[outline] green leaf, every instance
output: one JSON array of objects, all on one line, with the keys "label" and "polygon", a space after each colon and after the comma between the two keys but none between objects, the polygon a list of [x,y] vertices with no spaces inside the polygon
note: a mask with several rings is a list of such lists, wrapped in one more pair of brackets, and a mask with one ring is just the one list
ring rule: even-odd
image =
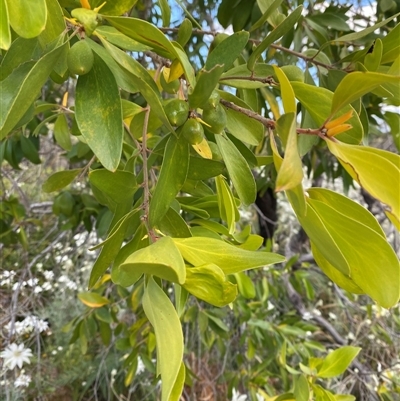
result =
[{"label": "green leaf", "polygon": [[131,73],[117,63],[110,54],[105,48],[89,38],[85,38],[86,42],[97,55],[103,59],[112,72],[116,80],[118,86],[122,89],[126,91],[131,93],[135,93],[139,91],[139,90],[134,83],[131,78]]},{"label": "green leaf", "polygon": [[224,69],[222,65],[215,65],[212,69],[208,71],[204,69],[201,69],[197,77],[197,82],[195,87],[192,93],[188,96],[190,107],[194,109],[200,107],[205,104],[210,97],[214,89],[217,85],[220,77]]},{"label": "green leaf", "polygon": [[0,99],[0,140],[4,138],[15,126],[33,103],[52,70],[54,65],[66,44],[63,44],[46,54],[36,62],[32,61],[23,64],[16,68],[7,78],[3,80],[1,89],[2,95]]},{"label": "green leaf", "polygon": [[115,171],[119,164],[121,156],[123,136],[122,113],[122,109],[118,86],[112,73],[103,60],[96,54],[94,54],[95,61],[92,69],[85,75],[79,76],[76,88],[75,115],[79,129],[88,145],[106,169],[111,171]]},{"label": "green leaf", "polygon": [[350,175],[366,190],[374,197],[387,205],[395,223],[400,227],[400,200],[398,192],[400,185],[400,157],[393,153],[369,147],[350,145],[338,141],[326,140],[327,144],[330,151],[338,158],[340,162]]},{"label": "green leaf", "polygon": [[108,299],[94,292],[80,292],[82,293],[78,293],[78,297],[82,303],[89,307],[94,308],[98,308],[103,306],[109,303]]},{"label": "green leaf", "polygon": [[102,25],[96,28],[94,35],[99,34],[109,42],[125,50],[138,52],[142,52],[150,50],[151,48],[142,44],[131,38],[125,35],[114,27],[110,26]]},{"label": "green leaf", "polygon": [[70,184],[75,178],[82,170],[80,169],[74,169],[72,170],[60,171],[53,174],[43,183],[42,187],[43,191],[48,193],[60,190]]},{"label": "green leaf", "polygon": [[156,187],[150,202],[149,222],[151,226],[157,226],[160,220],[167,212],[172,202],[186,180],[189,163],[189,145],[187,141],[177,138],[173,135],[171,135],[167,143],[164,154],[163,162],[161,168],[160,173]]},{"label": "green leaf", "polygon": [[47,19],[45,29],[41,33],[38,38],[40,43],[43,48],[54,40],[62,34],[66,27],[66,25],[62,9],[58,1],[50,0],[46,0],[47,14]]},{"label": "green leaf", "polygon": [[309,401],[310,395],[310,390],[308,381],[304,374],[300,374],[302,375],[299,375],[295,382],[294,393],[294,394],[296,401]]},{"label": "green leaf", "polygon": [[344,42],[355,41],[364,37],[376,31],[383,26],[387,25],[389,22],[395,18],[400,15],[400,13],[397,13],[387,19],[367,28],[361,31],[345,35],[335,39],[330,42],[330,43],[335,42]]},{"label": "green leaf", "polygon": [[311,241],[311,247],[312,253],[317,264],[326,275],[334,282],[340,287],[347,291],[351,293],[360,294],[366,293],[348,276],[344,274],[332,265],[321,253],[315,245]]},{"label": "green leaf", "polygon": [[135,252],[126,259],[119,267],[121,274],[127,275],[131,272],[134,274],[147,274],[154,275],[163,279],[180,284],[185,283],[186,271],[183,259],[178,249],[173,240],[169,237],[162,237],[154,243],[149,246]]},{"label": "green leaf", "polygon": [[396,76],[372,72],[362,72],[356,71],[345,76],[339,84],[334,93],[332,101],[331,115],[333,115],[343,107],[358,99],[367,93],[372,91],[380,85],[386,83],[393,83],[399,85],[400,83],[400,76]]},{"label": "green leaf", "polygon": [[382,40],[378,38],[377,38],[374,44],[374,45],[372,53],[367,53],[364,59],[364,64],[368,71],[377,71],[381,63],[383,48]]},{"label": "green leaf", "polygon": [[249,33],[245,31],[240,31],[242,32],[237,32],[227,38],[217,45],[213,51],[209,55],[206,62],[205,67],[206,70],[211,70],[217,65],[223,65],[226,72],[229,69],[233,63],[239,56],[246,45],[248,41],[249,37]]},{"label": "green leaf", "polygon": [[[106,3],[100,10],[101,13],[105,15],[121,15],[130,10],[134,7],[138,0],[113,0]],[[102,5],[105,2],[102,0],[90,0],[90,4],[93,9]]]},{"label": "green leaf", "polygon": [[281,4],[283,0],[274,0],[268,7],[261,17],[252,26],[248,32],[252,32],[257,29],[261,27],[266,23],[269,18],[278,8]]},{"label": "green leaf", "polygon": [[338,267],[338,263],[331,256],[327,257],[326,250],[322,250],[320,245],[316,243],[316,239],[310,235],[310,239],[315,243],[319,250],[330,263],[352,279],[363,291],[383,307],[390,308],[398,302],[400,294],[400,266],[396,254],[384,237],[361,222],[351,219],[336,206],[334,208],[320,201],[309,198],[307,201],[309,206],[306,219],[312,208],[324,224],[324,229],[329,233],[348,264],[349,271],[345,272]]},{"label": "green leaf", "polygon": [[252,72],[248,69],[246,64],[242,64],[238,66],[234,67],[223,74],[220,79],[220,83],[224,85],[228,85],[236,88],[243,89],[257,89],[269,85],[269,79],[271,79],[274,74],[273,66],[267,64],[261,63],[256,63]]},{"label": "green leaf", "polygon": [[362,348],[349,346],[344,346],[332,352],[325,357],[321,367],[320,367],[318,371],[317,376],[323,378],[329,378],[337,376],[345,372],[345,371],[353,360],[358,354]]},{"label": "green leaf", "polygon": [[231,236],[235,231],[235,223],[239,218],[239,213],[236,207],[233,196],[231,190],[225,180],[222,176],[217,176],[215,179],[218,201],[218,205],[221,217],[228,225],[229,233]]},{"label": "green leaf", "polygon": [[[254,285],[252,281],[245,273],[241,272],[240,273],[236,273],[234,274],[235,280],[237,284],[239,292],[243,297],[247,299],[251,299],[255,297],[256,295],[256,290]],[[263,243],[261,242],[260,246]]]},{"label": "green leaf", "polygon": [[247,65],[249,70],[253,72],[257,60],[261,55],[270,45],[288,32],[297,22],[301,16],[302,11],[303,7],[299,6],[272,31],[268,34],[266,38],[258,45],[249,58]]},{"label": "green leaf", "polygon": [[277,263],[281,263],[286,259],[282,256],[274,253],[249,251],[238,248],[224,241],[211,238],[194,237],[182,239],[175,238],[173,239],[185,260],[195,266],[207,264],[215,264],[222,269],[225,274],[231,274],[240,272],[246,270]]},{"label": "green leaf", "polygon": [[163,234],[171,236],[171,237],[184,238],[192,236],[189,228],[187,224],[180,214],[174,208],[170,207],[165,215],[163,216],[158,225],[158,228]]},{"label": "green leaf", "polygon": [[[118,230],[114,236],[113,235],[112,241],[107,242],[103,247],[93,266],[90,276],[89,283],[89,288],[93,287],[96,283],[98,279],[102,276],[109,266],[114,260],[118,253],[125,238],[125,230]],[[133,200],[129,199],[124,202],[116,205],[114,214],[110,225],[111,229],[128,213],[130,212]]]},{"label": "green leaf", "polygon": [[[277,128],[278,134],[282,137],[287,137],[287,141],[285,151],[285,155],[282,164],[279,169],[277,178],[275,192],[292,189],[302,183],[303,175],[302,163],[298,152],[297,141],[296,122],[294,113],[282,115],[278,121]],[[281,131],[287,131],[284,133]]]},{"label": "green leaf", "polygon": [[189,163],[189,167],[187,175],[187,178],[193,180],[205,180],[216,176],[223,173],[225,171],[225,167],[222,162],[191,156]]},{"label": "green leaf", "polygon": [[56,141],[64,150],[69,151],[72,149],[72,145],[71,140],[68,123],[67,119],[65,114],[61,113],[57,118],[55,122],[53,131]]},{"label": "green leaf", "polygon": [[45,28],[47,16],[46,0],[36,0],[33,2],[29,0],[6,0],[8,9],[10,24],[14,31],[20,36],[24,38],[32,38],[38,36]]},{"label": "green leaf", "polygon": [[170,23],[171,15],[171,10],[168,4],[168,0],[158,0],[160,8],[161,8],[161,12],[163,24],[163,27],[169,27]]},{"label": "green leaf", "polygon": [[114,260],[111,272],[111,278],[113,282],[122,286],[123,287],[128,287],[136,283],[143,274],[139,271],[134,272],[130,270],[122,271],[120,269],[120,265],[132,254],[140,249],[144,248],[149,246],[149,238],[147,230],[144,223],[141,223],[137,229],[132,239],[119,250]]},{"label": "green leaf", "polygon": [[127,200],[131,200],[133,196],[138,188],[135,175],[127,171],[118,170],[113,172],[103,169],[98,169],[90,172],[89,175],[89,181],[107,196],[112,202],[121,203]]},{"label": "green leaf", "polygon": [[243,204],[248,205],[254,202],[256,197],[256,187],[253,175],[246,161],[239,151],[226,135],[215,135],[216,141],[219,148],[233,184]]},{"label": "green leaf", "polygon": [[161,401],[169,401],[171,396],[175,393],[175,385],[179,376],[181,382],[180,373],[184,347],[182,330],[179,318],[171,302],[165,293],[156,283],[152,277],[150,277],[143,298],[143,308],[147,317],[154,328],[157,345],[157,373],[161,375],[161,379],[162,383],[161,387],[162,391]]},{"label": "green leaf", "polygon": [[286,75],[279,67],[274,65],[273,67],[280,84],[280,89],[282,101],[285,113],[292,113],[296,114],[296,105],[295,96],[291,84]]},{"label": "green leaf", "polygon": [[185,18],[182,22],[178,29],[177,42],[183,47],[185,46],[192,36],[193,28],[192,22],[187,18]]},{"label": "green leaf", "polygon": [[125,69],[130,73],[129,75],[130,79],[140,91],[142,95],[146,100],[150,106],[152,110],[167,127],[170,131],[174,131],[165,113],[162,103],[160,93],[154,80],[143,66],[127,54],[101,38],[100,38],[104,46],[115,60]]},{"label": "green leaf", "polygon": [[[331,114],[331,107],[334,94],[327,89],[298,82],[291,82],[293,88],[295,93],[296,97],[306,109],[318,126],[321,126]],[[358,144],[362,141],[363,135],[363,128],[358,115],[355,111],[352,117],[346,122],[352,125],[352,128],[348,131],[335,136],[335,138],[348,143]],[[352,106],[347,105],[336,115],[333,116],[336,118],[343,114],[347,113],[350,109],[354,110]],[[318,102],[314,101],[318,98]]]},{"label": "green leaf", "polygon": [[7,4],[6,0],[0,0],[0,49],[7,50],[8,50],[11,44],[11,34],[9,24],[9,18]]},{"label": "green leaf", "polygon": [[228,281],[223,271],[219,267],[214,264],[207,264],[196,267],[188,267],[186,270],[186,280],[182,287],[198,298],[207,302],[210,304],[218,307],[222,307],[234,301],[237,294],[237,286]]}]

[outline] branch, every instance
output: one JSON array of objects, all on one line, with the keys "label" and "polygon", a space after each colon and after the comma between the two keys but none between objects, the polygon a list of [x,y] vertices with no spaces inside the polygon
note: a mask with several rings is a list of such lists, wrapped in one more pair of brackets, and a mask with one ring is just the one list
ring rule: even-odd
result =
[{"label": "branch", "polygon": [[255,112],[237,105],[232,102],[222,99],[221,98],[220,103],[227,107],[232,109],[241,113],[262,123],[265,127],[270,128],[275,128],[275,121],[272,120],[262,116]]},{"label": "branch", "polygon": [[252,76],[234,76],[230,77],[229,76],[225,77],[221,77],[219,80],[221,81],[228,80],[244,80],[260,82],[264,84],[277,85],[278,85],[271,76],[264,78],[260,78]]}]

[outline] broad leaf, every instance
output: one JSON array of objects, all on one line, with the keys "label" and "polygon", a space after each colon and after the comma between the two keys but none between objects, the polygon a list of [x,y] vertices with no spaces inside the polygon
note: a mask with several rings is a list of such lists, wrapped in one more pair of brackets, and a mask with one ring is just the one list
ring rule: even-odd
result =
[{"label": "broad leaf", "polygon": [[119,164],[121,156],[123,135],[122,114],[122,109],[118,86],[112,73],[103,60],[94,53],[95,62],[91,70],[86,74],[79,77],[76,89],[75,113],[76,119],[79,129],[87,143],[104,167],[111,171],[115,171]]},{"label": "broad leaf", "polygon": [[323,378],[329,378],[337,376],[345,372],[348,367],[361,350],[361,348],[357,347],[348,346],[344,346],[332,352],[325,357],[322,365],[318,371],[317,376]]},{"label": "broad leaf", "polygon": [[72,170],[60,171],[53,174],[43,183],[42,187],[43,191],[48,193],[60,190],[70,184],[77,176],[82,170],[80,169],[74,169]]},{"label": "broad leaf", "polygon": [[49,44],[58,37],[59,37],[66,28],[66,25],[62,9],[58,1],[50,0],[46,0],[47,14],[47,19],[45,29],[41,33],[38,38],[42,48]]},{"label": "broad leaf", "polygon": [[308,381],[305,375],[301,373],[301,376],[300,374],[295,382],[295,384],[294,393],[296,401],[309,401],[310,395],[310,390]]},{"label": "broad leaf", "polygon": [[346,75],[335,90],[332,101],[331,115],[333,115],[342,108],[346,106],[376,88],[380,85],[386,83],[392,83],[400,85],[400,76],[396,76],[372,72],[360,72],[356,71]]},{"label": "broad leaf", "polygon": [[169,401],[172,394],[175,393],[175,385],[179,377],[182,382],[180,373],[184,347],[182,330],[180,321],[176,311],[167,295],[164,292],[156,283],[152,277],[150,277],[143,298],[143,308],[147,317],[154,328],[157,346],[157,373],[161,375],[161,388],[162,392],[161,401]]},{"label": "broad leaf", "polygon": [[280,85],[280,89],[282,101],[285,113],[296,113],[296,105],[295,96],[291,84],[286,75],[279,67],[274,65],[273,67],[276,75],[278,78]]},{"label": "broad leaf", "polygon": [[67,44],[63,44],[46,54],[36,62],[31,61],[21,65],[14,70],[7,78],[3,80],[1,89],[2,95],[0,99],[0,140],[4,138],[15,126],[24,115],[37,97],[41,89],[51,72],[59,56],[63,52],[63,47]]},{"label": "broad leaf", "polygon": [[[390,308],[398,302],[400,294],[400,266],[396,254],[386,240],[377,232],[361,222],[349,219],[335,204],[334,208],[320,201],[308,198],[308,204],[307,219],[312,208],[321,220],[327,233],[331,236],[349,266],[349,272],[341,271],[348,276],[368,295],[384,308]],[[310,239],[315,243],[319,250],[334,267],[338,268],[338,264],[331,256],[327,257],[326,250],[322,248],[310,234]]]},{"label": "broad leaf", "polygon": [[47,16],[46,0],[36,0],[33,2],[30,0],[6,0],[8,8],[9,19],[12,28],[18,35],[24,38],[32,38],[37,36],[45,29]]},{"label": "broad leaf", "polygon": [[343,166],[356,181],[373,196],[385,204],[389,207],[389,211],[393,217],[394,223],[400,226],[400,201],[398,189],[400,186],[400,157],[393,153],[369,147],[350,145],[338,141],[326,140],[329,149],[339,160]]},{"label": "broad leaf", "polygon": [[231,190],[225,180],[221,175],[215,178],[218,201],[218,205],[221,217],[227,224],[229,230],[229,234],[233,234],[235,231],[235,223],[239,218],[239,213],[236,207],[233,196]]},{"label": "broad leaf", "polygon": [[151,226],[157,226],[162,217],[166,214],[172,202],[186,180],[189,163],[189,144],[182,138],[177,138],[173,135],[171,135],[168,141],[165,149],[164,156],[157,184],[150,203],[149,221]]},{"label": "broad leaf", "polygon": [[173,240],[169,237],[162,237],[154,243],[133,253],[119,266],[120,273],[127,277],[131,271],[133,275],[144,274],[154,275],[163,279],[180,284],[185,283],[186,271],[183,259],[178,249]]},{"label": "broad leaf", "polygon": [[220,77],[224,69],[222,65],[215,65],[212,69],[208,71],[204,69],[200,70],[200,71],[197,77],[197,82],[195,87],[192,93],[189,93],[189,96],[188,96],[190,107],[194,109],[200,107],[206,103],[214,89],[217,85]]},{"label": "broad leaf", "polygon": [[142,52],[150,50],[151,48],[142,44],[131,38],[125,35],[114,27],[105,25],[101,25],[96,28],[94,34],[99,34],[109,42],[125,50],[138,52]]},{"label": "broad leaf", "polygon": [[222,269],[225,274],[231,274],[254,268],[282,262],[286,259],[282,256],[274,253],[249,251],[241,249],[224,241],[211,238],[193,237],[182,239],[175,238],[173,239],[185,260],[195,266],[207,264],[215,264]]},{"label": "broad leaf", "polygon": [[233,302],[237,294],[237,286],[228,281],[223,271],[216,264],[207,264],[196,267],[188,267],[186,270],[186,280],[182,287],[198,298],[205,301],[214,306],[221,307]]},{"label": "broad leaf", "polygon": [[116,203],[120,203],[132,198],[138,188],[135,175],[129,172],[120,170],[113,172],[103,169],[99,169],[89,172],[89,181],[107,196],[111,200]]},{"label": "broad leaf", "polygon": [[167,212],[160,221],[158,225],[158,229],[163,233],[172,237],[183,238],[192,236],[189,228],[187,224],[183,218],[178,211],[171,207],[170,207]]},{"label": "broad leaf", "polygon": [[248,205],[254,202],[256,197],[256,187],[253,175],[246,161],[239,151],[226,135],[215,135],[216,141],[219,148],[233,184],[242,202],[246,205]]},{"label": "broad leaf", "polygon": [[[101,13],[107,15],[120,15],[132,9],[132,7],[136,4],[138,0],[115,0],[106,2],[100,10]],[[100,6],[104,3],[103,0],[90,0],[90,4],[93,9]]]},{"label": "broad leaf", "polygon": [[242,32],[237,32],[227,38],[217,45],[213,51],[209,55],[206,62],[205,67],[206,70],[210,70],[217,65],[223,65],[226,72],[229,69],[233,63],[239,56],[246,45],[248,41],[249,37],[249,33],[244,31],[240,31]]},{"label": "broad leaf", "polygon": [[225,171],[225,167],[223,163],[219,161],[212,160],[196,157],[190,156],[189,167],[187,175],[187,178],[193,180],[205,180],[217,176]]}]

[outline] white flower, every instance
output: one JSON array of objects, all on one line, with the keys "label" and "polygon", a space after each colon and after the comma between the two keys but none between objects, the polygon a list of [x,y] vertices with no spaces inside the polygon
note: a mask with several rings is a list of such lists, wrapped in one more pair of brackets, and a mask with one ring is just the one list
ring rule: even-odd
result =
[{"label": "white flower", "polygon": [[312,316],[310,312],[304,312],[302,316],[303,320],[306,320],[307,321],[312,319]]},{"label": "white flower", "polygon": [[52,289],[52,284],[48,282],[46,282],[42,285],[42,289],[46,291],[48,291]]},{"label": "white flower", "polygon": [[44,271],[43,274],[46,279],[47,280],[49,281],[53,279],[54,277],[54,272],[50,270],[46,271]]},{"label": "white flower", "polygon": [[136,371],[135,375],[139,375],[141,373],[145,371],[145,367],[143,362],[141,358],[139,356],[138,358],[138,362]]},{"label": "white flower", "polygon": [[35,292],[36,294],[42,292],[43,290],[44,289],[40,286],[36,286],[34,290],[34,294]]},{"label": "white flower", "polygon": [[21,344],[11,343],[5,350],[0,353],[0,357],[4,359],[4,365],[6,366],[8,365],[10,369],[14,369],[16,365],[20,368],[22,368],[24,362],[30,364],[30,357],[32,357],[32,353],[31,349],[24,347],[24,344]]},{"label": "white flower", "polygon": [[246,401],[247,399],[247,395],[241,394],[234,389],[232,391],[232,400],[230,401]]},{"label": "white flower", "polygon": [[16,379],[14,383],[15,387],[27,387],[31,381],[31,377],[27,375],[22,374],[21,373],[17,379]]},{"label": "white flower", "polygon": [[33,278],[30,279],[26,282],[28,286],[33,287],[37,285],[35,284],[37,284],[39,280],[36,278],[31,279]]}]

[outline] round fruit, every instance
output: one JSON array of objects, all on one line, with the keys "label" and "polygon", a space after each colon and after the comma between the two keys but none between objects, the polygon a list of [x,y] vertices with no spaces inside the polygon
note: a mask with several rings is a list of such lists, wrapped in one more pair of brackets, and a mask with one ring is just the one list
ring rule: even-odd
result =
[{"label": "round fruit", "polygon": [[81,75],[87,74],[91,69],[94,62],[94,58],[93,53],[90,47],[85,40],[80,40],[71,47],[68,53],[67,60],[68,69],[72,74]]},{"label": "round fruit", "polygon": [[304,77],[304,72],[298,67],[294,65],[288,65],[280,67],[282,68],[280,69],[284,72],[290,82],[291,81],[304,82],[305,76]]},{"label": "round fruit", "polygon": [[219,103],[220,101],[220,96],[218,92],[214,90],[207,101],[203,106],[203,110],[211,109],[211,108],[215,109]]},{"label": "round fruit", "polygon": [[179,79],[174,80],[174,81],[168,83],[165,78],[163,73],[161,71],[160,78],[160,82],[161,86],[165,92],[172,94],[176,94],[178,91],[180,87],[180,83]]},{"label": "round fruit", "polygon": [[188,118],[189,108],[188,103],[184,100],[179,99],[175,99],[169,100],[166,104],[164,108],[165,112],[170,123],[174,126],[180,126],[184,124]]},{"label": "round fruit", "polygon": [[219,104],[217,104],[216,108],[212,108],[204,110],[202,117],[203,121],[207,123],[211,127],[207,127],[208,130],[215,134],[221,134],[225,127],[227,123],[227,117],[225,109]]},{"label": "round fruit", "polygon": [[204,130],[202,124],[195,119],[193,118],[189,118],[185,123],[183,126],[182,130],[182,134],[185,139],[192,145],[194,145],[198,144],[203,141],[204,135]]}]

